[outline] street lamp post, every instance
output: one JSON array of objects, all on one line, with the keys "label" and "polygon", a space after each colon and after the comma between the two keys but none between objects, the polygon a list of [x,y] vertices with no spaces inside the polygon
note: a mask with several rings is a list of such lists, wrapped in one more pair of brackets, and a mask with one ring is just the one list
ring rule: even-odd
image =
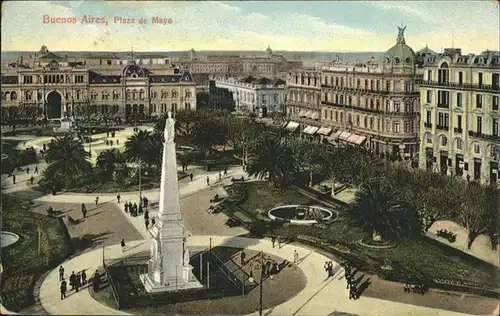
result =
[{"label": "street lamp post", "polygon": [[88,120],[88,124],[89,142],[89,157],[92,157],[91,147],[92,141],[91,127],[90,118],[90,102],[89,100],[87,106]]},{"label": "street lamp post", "polygon": [[260,264],[261,272],[259,288],[259,315],[262,316],[263,314],[263,291],[264,271],[264,260],[263,253],[261,250],[260,255]]}]

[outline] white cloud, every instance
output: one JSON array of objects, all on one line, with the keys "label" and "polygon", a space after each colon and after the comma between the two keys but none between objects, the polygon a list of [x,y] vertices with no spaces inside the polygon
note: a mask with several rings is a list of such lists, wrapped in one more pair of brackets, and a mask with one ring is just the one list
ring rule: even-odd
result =
[{"label": "white cloud", "polygon": [[423,5],[418,1],[413,2],[419,5],[417,7],[413,7],[411,2],[407,1],[372,1],[367,3],[371,5],[386,11],[395,12],[393,11],[398,11],[406,15],[416,17],[424,21],[436,24],[437,20],[431,17],[430,13],[425,11],[422,9]]}]

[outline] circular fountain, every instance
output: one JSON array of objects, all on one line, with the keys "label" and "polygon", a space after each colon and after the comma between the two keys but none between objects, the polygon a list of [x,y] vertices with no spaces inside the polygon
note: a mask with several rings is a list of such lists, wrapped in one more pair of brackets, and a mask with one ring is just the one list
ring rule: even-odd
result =
[{"label": "circular fountain", "polygon": [[10,232],[2,231],[1,230],[1,235],[0,240],[1,240],[0,244],[1,248],[7,247],[15,243],[19,240],[19,236],[16,234]]},{"label": "circular fountain", "polygon": [[268,212],[268,216],[271,220],[284,221],[288,222],[292,224],[303,225],[310,225],[318,223],[324,221],[328,221],[337,216],[336,212],[325,208],[320,206],[296,205],[285,205],[272,208]]}]

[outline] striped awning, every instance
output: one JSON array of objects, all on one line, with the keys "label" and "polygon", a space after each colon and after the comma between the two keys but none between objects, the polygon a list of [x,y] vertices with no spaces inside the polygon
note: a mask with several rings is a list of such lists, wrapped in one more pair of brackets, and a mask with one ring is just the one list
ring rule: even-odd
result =
[{"label": "striped awning", "polygon": [[319,128],[314,126],[308,126],[302,131],[305,133],[311,135],[315,134],[317,132]]},{"label": "striped awning", "polygon": [[314,112],[311,117],[312,119],[317,120],[320,118],[320,113],[318,112]]},{"label": "striped awning", "polygon": [[299,115],[299,117],[305,117],[306,115],[306,110],[300,110]]},{"label": "striped awning", "polygon": [[352,134],[353,133],[345,132],[345,131],[341,133],[338,138],[341,140],[347,141],[347,140]]},{"label": "striped awning", "polygon": [[313,113],[312,111],[307,111],[305,115],[307,118],[311,118]]},{"label": "striped awning", "polygon": [[328,127],[322,127],[316,132],[319,134],[327,136],[332,132],[332,129]]}]

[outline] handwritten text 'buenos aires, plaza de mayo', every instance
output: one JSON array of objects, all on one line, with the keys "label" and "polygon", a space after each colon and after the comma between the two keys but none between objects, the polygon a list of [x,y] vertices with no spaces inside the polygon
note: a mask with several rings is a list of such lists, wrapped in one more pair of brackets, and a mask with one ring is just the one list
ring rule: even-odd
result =
[{"label": "handwritten text 'buenos aires, plaza de mayo'", "polygon": [[143,17],[139,18],[135,17],[125,17],[115,16],[111,18],[105,17],[97,17],[89,15],[84,15],[80,19],[76,17],[62,17],[50,16],[46,14],[42,16],[42,24],[85,24],[102,25],[107,26],[109,23],[126,25],[129,24],[149,24],[168,25],[173,23],[172,18],[166,17],[162,17],[154,16],[150,18]]}]

